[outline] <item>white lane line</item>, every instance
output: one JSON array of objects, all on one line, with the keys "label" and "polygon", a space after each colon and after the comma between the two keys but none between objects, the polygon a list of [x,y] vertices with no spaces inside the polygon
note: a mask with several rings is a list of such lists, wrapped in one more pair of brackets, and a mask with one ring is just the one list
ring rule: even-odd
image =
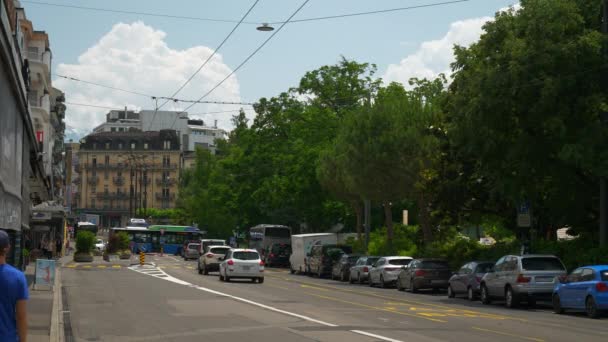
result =
[{"label": "white lane line", "polygon": [[[339,325],[334,324],[315,319],[307,316],[287,311],[250,300],[200,286],[196,285],[190,283],[171,276],[161,270],[159,270],[167,276],[163,277],[159,277],[154,275],[148,274],[157,278],[170,281],[181,285],[185,285],[205,292],[228,298],[265,309],[271,311],[279,313],[329,327],[339,327]],[[375,338],[389,342],[404,342],[399,340],[393,339],[359,330],[350,330],[350,332],[357,334]],[[129,269],[139,272],[136,267],[132,267]],[[139,273],[146,274],[141,272]]]},{"label": "white lane line", "polygon": [[369,333],[364,331],[356,330],[350,330],[351,332],[362,335],[379,339],[380,340],[391,342],[402,342],[402,341],[385,337],[380,335]]}]

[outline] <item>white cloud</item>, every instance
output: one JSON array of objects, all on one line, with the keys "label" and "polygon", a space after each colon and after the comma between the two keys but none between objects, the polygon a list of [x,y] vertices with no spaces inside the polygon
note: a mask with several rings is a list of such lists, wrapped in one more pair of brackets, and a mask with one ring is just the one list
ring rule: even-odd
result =
[{"label": "white cloud", "polygon": [[[398,64],[390,64],[387,68],[386,72],[383,77],[384,81],[388,83],[393,81],[400,82],[407,86],[409,79],[416,77],[419,78],[434,78],[443,73],[449,78],[451,73],[450,64],[455,61],[453,50],[454,45],[458,45],[467,47],[478,40],[483,32],[483,24],[494,19],[493,17],[482,17],[458,21],[452,23],[447,33],[440,39],[423,42],[419,47],[417,51],[401,60]],[[518,3],[512,6],[499,9],[498,11],[502,12],[512,9],[518,12],[522,6]]]},{"label": "white cloud", "polygon": [[[80,56],[77,64],[59,64],[55,73],[110,86],[158,96],[169,96],[198,69],[201,64],[214,50],[204,46],[197,46],[184,50],[175,50],[170,48],[165,41],[166,34],[140,22],[129,24],[121,23],[117,24],[95,44]],[[66,102],[89,104],[119,108],[127,106],[131,109],[153,109],[154,104],[151,98],[108,89],[56,77],[53,85],[66,93]],[[224,62],[220,54],[216,54],[200,73],[175,97],[182,99],[197,99],[232,71]],[[67,125],[80,132],[90,130],[105,120],[106,109],[68,105],[66,119]],[[241,101],[238,80],[233,76],[204,100],[232,101]],[[239,109],[239,105],[211,105],[196,105],[187,112],[191,114]],[[201,117],[209,124],[218,118],[218,125],[223,128],[230,128],[230,114],[218,114]],[[162,110],[181,110],[189,104],[169,102]]]},{"label": "white cloud", "polygon": [[387,82],[397,81],[407,85],[409,80],[414,77],[421,78],[434,78],[441,73],[450,76],[450,65],[454,60],[453,49],[454,45],[468,46],[478,40],[482,32],[482,27],[487,21],[493,19],[489,17],[478,18],[459,21],[452,23],[449,30],[441,39],[423,42],[416,52],[404,58],[397,64],[390,64],[383,78]]}]

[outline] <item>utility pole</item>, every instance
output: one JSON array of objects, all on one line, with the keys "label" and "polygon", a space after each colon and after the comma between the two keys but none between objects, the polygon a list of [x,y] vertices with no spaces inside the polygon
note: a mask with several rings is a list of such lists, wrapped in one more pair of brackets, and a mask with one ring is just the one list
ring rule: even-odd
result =
[{"label": "utility pole", "polygon": [[364,200],[364,221],[365,243],[365,248],[367,252],[370,238],[371,224],[371,201],[369,200]]},{"label": "utility pole", "polygon": [[[600,181],[600,209],[599,207],[600,215],[600,230],[599,234],[600,240],[600,247],[605,247],[608,242],[608,224],[607,201],[606,197],[607,193],[607,188],[606,177],[601,176]],[[602,10],[603,14],[602,27],[602,31],[604,35],[608,35],[608,0],[604,0]],[[603,87],[605,90],[608,86],[608,76],[607,71],[604,70],[603,75]],[[608,60],[608,49],[605,43],[604,44],[603,51],[604,61]]]}]

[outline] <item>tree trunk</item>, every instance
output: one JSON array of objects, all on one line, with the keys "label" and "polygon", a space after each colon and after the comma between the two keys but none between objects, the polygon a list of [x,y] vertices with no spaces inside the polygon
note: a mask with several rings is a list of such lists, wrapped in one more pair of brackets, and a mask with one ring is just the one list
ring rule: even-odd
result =
[{"label": "tree trunk", "polygon": [[419,217],[420,225],[423,232],[423,241],[426,246],[430,245],[433,239],[433,235],[431,226],[430,221],[428,209],[428,203],[427,203],[423,192],[420,192],[418,197]]},{"label": "tree trunk", "polygon": [[394,235],[393,226],[392,213],[392,209],[391,205],[389,201],[384,201],[383,203],[385,218],[385,222],[387,229],[387,237],[386,235],[388,251],[389,250],[392,254],[393,250],[393,241]]},{"label": "tree trunk", "polygon": [[363,208],[361,202],[362,201],[355,201],[351,202],[351,204],[355,212],[356,218],[356,227],[357,239],[358,241],[362,241],[362,237],[363,215]]}]

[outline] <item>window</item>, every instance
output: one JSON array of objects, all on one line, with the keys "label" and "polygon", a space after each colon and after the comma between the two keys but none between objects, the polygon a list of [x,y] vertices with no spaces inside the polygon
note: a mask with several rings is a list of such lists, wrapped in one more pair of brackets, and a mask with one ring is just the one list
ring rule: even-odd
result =
[{"label": "window", "polygon": [[494,268],[496,272],[500,272],[503,271],[503,268],[506,257],[501,257],[496,263]]},{"label": "window", "polygon": [[410,259],[393,259],[388,261],[388,264],[393,265],[404,266],[409,264],[412,260]]},{"label": "window", "polygon": [[117,177],[122,177],[122,172],[123,171],[119,170],[117,172]]},{"label": "window", "polygon": [[169,197],[169,189],[167,188],[163,188],[162,191],[162,197],[166,197],[165,198]]},{"label": "window", "polygon": [[143,145],[145,150],[149,149],[148,148],[148,143],[146,142],[145,141],[144,145]]},{"label": "window", "polygon": [[268,227],[266,228],[265,229],[265,236],[271,237],[286,238],[290,238],[291,236],[289,228],[285,227]]},{"label": "window", "polygon": [[109,192],[109,190],[108,185],[104,185],[104,194],[106,194],[106,196]]},{"label": "window", "polygon": [[376,264],[377,267],[383,265],[384,265],[385,261],[385,259],[380,259]]},{"label": "window", "polygon": [[171,141],[169,140],[165,140],[163,146],[164,149],[166,150],[170,150],[171,148]]},{"label": "window", "polygon": [[581,281],[591,281],[595,280],[595,275],[593,270],[588,268],[583,270],[581,278]]},{"label": "window", "polygon": [[109,171],[106,170],[104,173],[104,180],[108,180],[109,178]]},{"label": "window", "polygon": [[123,149],[123,143],[118,143],[118,149]]},{"label": "window", "polygon": [[116,127],[112,127],[111,130],[111,132],[116,132]]},{"label": "window", "polygon": [[438,260],[426,260],[421,262],[421,266],[419,267],[426,269],[448,269],[449,267],[448,263],[444,261]]},{"label": "window", "polygon": [[505,262],[503,265],[503,271],[513,271],[517,270],[518,266],[518,259],[515,257],[507,257]]},{"label": "window", "polygon": [[601,279],[604,281],[608,281],[608,270],[603,270],[605,271],[601,271]]},{"label": "window", "polygon": [[132,150],[136,148],[136,143],[135,142],[131,142],[131,148]]},{"label": "window", "polygon": [[477,267],[475,271],[475,273],[487,273],[491,271],[494,265],[490,263],[484,263],[486,264],[481,264],[477,265]]},{"label": "window", "polygon": [[96,186],[92,186],[91,189],[91,194],[95,194],[96,192]]},{"label": "window", "polygon": [[97,161],[96,157],[93,157],[92,159],[92,163],[93,167],[96,167],[97,163]]},{"label": "window", "polygon": [[580,268],[575,270],[567,277],[568,281],[569,282],[577,282],[581,281],[581,277],[583,270],[584,269]]},{"label": "window", "polygon": [[531,257],[527,258],[522,258],[522,268],[525,270],[539,271],[546,270],[557,270],[561,271],[565,269],[563,265],[559,259],[552,257]]},{"label": "window", "polygon": [[125,128],[121,127],[119,128],[119,132],[124,132],[125,130]]},{"label": "window", "polygon": [[93,143],[92,146],[95,151],[97,148],[97,144],[95,143]]},{"label": "window", "polygon": [[364,264],[367,265],[372,265],[376,262],[377,262],[379,258],[375,258],[371,257],[369,258],[367,258]]},{"label": "window", "polygon": [[249,251],[234,251],[232,257],[233,259],[242,260],[257,260],[260,258],[258,253],[257,252]]},{"label": "window", "polygon": [[105,145],[105,149],[108,150],[110,149],[110,142],[106,142]]}]

